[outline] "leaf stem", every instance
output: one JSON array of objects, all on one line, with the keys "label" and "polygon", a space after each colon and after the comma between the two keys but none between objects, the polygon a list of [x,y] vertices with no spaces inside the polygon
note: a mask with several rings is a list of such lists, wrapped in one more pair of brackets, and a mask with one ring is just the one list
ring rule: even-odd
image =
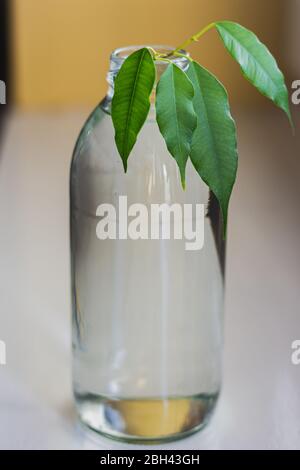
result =
[{"label": "leaf stem", "polygon": [[152,47],[149,46],[147,47],[149,51],[150,51],[153,58],[154,59],[156,58],[158,54]]},{"label": "leaf stem", "polygon": [[167,59],[167,56],[158,52],[154,49],[152,47],[148,46],[147,48],[150,52],[154,61],[158,60],[159,61],[164,61],[169,63],[173,62],[169,59]]},{"label": "leaf stem", "polygon": [[156,56],[155,59],[156,60],[165,62],[172,63],[172,61],[166,57],[164,57]]},{"label": "leaf stem", "polygon": [[187,46],[193,42],[197,42],[201,36],[205,35],[204,34],[215,26],[215,22],[213,22],[209,24],[199,32],[192,36],[173,50],[166,56],[170,56],[176,54],[181,50],[186,48]]},{"label": "leaf stem", "polygon": [[178,52],[174,52],[174,55],[181,57],[184,57],[185,58],[191,62],[193,62],[192,56],[191,58],[189,55]]}]

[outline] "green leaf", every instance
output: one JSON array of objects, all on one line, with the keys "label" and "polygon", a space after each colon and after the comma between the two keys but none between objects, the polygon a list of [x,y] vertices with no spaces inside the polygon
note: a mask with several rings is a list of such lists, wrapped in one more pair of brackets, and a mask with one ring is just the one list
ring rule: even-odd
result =
[{"label": "green leaf", "polygon": [[255,34],[242,26],[236,23],[228,21],[215,22],[216,28],[227,50],[239,64],[245,77],[265,96],[270,99],[287,114],[291,124],[293,126],[289,105],[289,98],[283,75],[278,66],[275,59],[265,45],[261,43]]},{"label": "green leaf", "polygon": [[115,130],[115,139],[117,147],[123,162],[125,173],[127,169],[127,161],[130,153],[136,141],[137,136],[147,117],[150,106],[150,95],[152,91],[155,79],[155,66],[151,54],[147,48],[142,48],[129,56],[124,62],[115,80],[111,114],[113,123]]},{"label": "green leaf", "polygon": [[198,120],[196,130],[194,131],[190,156],[193,164],[196,170],[218,199],[222,211],[224,224],[224,236],[226,232],[228,206],[230,197],[236,176],[237,166],[237,153],[236,130],[234,121],[231,117],[227,93],[222,84],[209,72],[197,63],[193,61],[190,65],[187,74],[193,84],[195,92],[193,102]]},{"label": "green leaf", "polygon": [[179,168],[183,187],[185,187],[185,171],[186,163],[189,155],[193,131],[195,129],[197,121],[192,101],[194,94],[193,86],[187,76],[180,68],[173,64],[169,64],[166,70],[161,77],[157,87],[156,104],[156,113],[157,121],[160,131],[164,138],[169,151],[176,161]]}]

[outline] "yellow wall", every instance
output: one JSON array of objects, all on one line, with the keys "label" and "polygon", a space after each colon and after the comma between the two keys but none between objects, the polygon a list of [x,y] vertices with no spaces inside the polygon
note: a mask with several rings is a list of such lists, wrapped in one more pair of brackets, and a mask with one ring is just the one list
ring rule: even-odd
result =
[{"label": "yellow wall", "polygon": [[[97,103],[106,90],[105,77],[108,66],[108,58],[111,50],[122,45],[137,44],[165,43],[174,45],[201,29],[206,24],[217,19],[231,19],[242,23],[258,32],[260,36],[280,58],[279,42],[285,2],[280,0],[31,0],[12,0],[13,8],[13,50],[15,79],[14,92],[16,104],[27,108],[93,104]],[[240,77],[238,68],[222,48],[215,32],[211,31],[201,41],[190,49],[199,60],[218,75],[233,94],[235,100],[250,103],[256,95]],[[259,103],[263,103],[263,98],[257,98]]]}]

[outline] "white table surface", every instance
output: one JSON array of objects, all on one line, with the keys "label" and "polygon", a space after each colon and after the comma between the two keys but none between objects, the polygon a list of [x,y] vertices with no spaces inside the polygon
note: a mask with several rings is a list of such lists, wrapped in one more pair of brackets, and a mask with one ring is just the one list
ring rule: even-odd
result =
[{"label": "white table surface", "polygon": [[[239,177],[232,201],[229,223],[224,365],[224,386],[218,407],[210,425],[203,431],[187,439],[154,448],[173,449],[220,449],[277,448],[300,449],[300,367],[291,364],[291,342],[300,338],[300,187],[299,136],[293,138],[284,117],[275,110],[272,115],[240,116],[238,122],[240,157]],[[143,448],[113,442],[86,432],[79,427],[72,405],[70,370],[70,301],[68,235],[68,172],[73,143],[87,112],[13,113],[8,122],[0,158],[0,307],[0,339],[7,343],[7,365],[0,367],[0,449],[114,449]]]}]

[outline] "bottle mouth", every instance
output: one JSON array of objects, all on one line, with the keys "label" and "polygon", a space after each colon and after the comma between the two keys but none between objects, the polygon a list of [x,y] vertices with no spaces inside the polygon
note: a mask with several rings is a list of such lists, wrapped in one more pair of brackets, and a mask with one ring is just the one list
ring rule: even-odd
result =
[{"label": "bottle mouth", "polygon": [[[169,54],[176,48],[171,46],[165,45],[134,45],[132,46],[122,47],[114,50],[111,55],[111,61],[114,65],[114,68],[121,67],[122,64],[127,57],[134,52],[145,47],[151,48],[161,54]],[[185,57],[170,55],[167,60],[162,60],[164,59],[154,61],[157,66],[164,64],[168,64],[170,60],[176,65],[181,68],[185,68],[188,64],[188,59]],[[185,55],[189,57],[189,53],[184,50],[179,50],[178,52]]]},{"label": "bottle mouth", "polygon": [[[164,59],[154,61],[156,69],[156,84],[160,77],[167,67],[169,65],[170,61],[184,71],[188,70],[189,64],[189,58],[170,54],[174,50],[175,48],[171,46],[165,45],[134,45],[132,46],[123,47],[115,49],[111,54],[110,59],[110,67],[107,75],[107,79],[109,86],[107,95],[107,99],[111,99],[113,95],[114,89],[114,81],[123,63],[128,56],[134,52],[142,48],[147,47],[154,49],[157,52],[161,54],[169,54],[167,60],[162,60]],[[184,54],[189,57],[189,54],[184,50],[179,50],[179,54]]]}]

